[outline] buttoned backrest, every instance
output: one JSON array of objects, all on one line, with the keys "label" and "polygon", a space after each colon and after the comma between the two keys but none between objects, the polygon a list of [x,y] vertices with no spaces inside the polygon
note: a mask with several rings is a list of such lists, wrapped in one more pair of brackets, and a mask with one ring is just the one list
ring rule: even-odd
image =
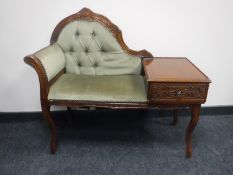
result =
[{"label": "buttoned backrest", "polygon": [[94,75],[111,75],[134,74],[140,74],[141,70],[141,59],[142,58],[130,55],[124,51],[110,30],[104,26],[100,23],[95,21],[81,20],[77,20],[67,24],[60,33],[56,42],[62,49],[65,55],[66,63],[65,69],[67,73],[79,74]]}]

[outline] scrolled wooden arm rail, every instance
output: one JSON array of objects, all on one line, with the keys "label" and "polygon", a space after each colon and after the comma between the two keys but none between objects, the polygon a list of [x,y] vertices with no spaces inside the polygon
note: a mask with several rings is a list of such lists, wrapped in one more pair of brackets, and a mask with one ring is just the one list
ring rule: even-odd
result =
[{"label": "scrolled wooden arm rail", "polygon": [[34,55],[29,55],[24,58],[24,62],[34,68],[37,73],[39,79],[40,85],[40,89],[41,99],[46,99],[48,94],[49,89],[47,88],[49,88],[49,84],[48,79],[46,75],[45,71],[41,63],[38,58]]},{"label": "scrolled wooden arm rail", "polygon": [[50,114],[50,107],[51,105],[48,100],[48,95],[49,89],[52,83],[60,76],[64,73],[64,69],[59,73],[49,82],[47,77],[46,72],[40,60],[36,56],[32,54],[25,57],[24,58],[24,62],[34,68],[37,73],[39,79],[40,85],[40,94],[41,106],[43,114],[44,119],[46,120],[49,126],[51,135],[50,148],[52,154],[54,154],[55,153],[57,148],[57,144],[56,127],[54,122]]}]

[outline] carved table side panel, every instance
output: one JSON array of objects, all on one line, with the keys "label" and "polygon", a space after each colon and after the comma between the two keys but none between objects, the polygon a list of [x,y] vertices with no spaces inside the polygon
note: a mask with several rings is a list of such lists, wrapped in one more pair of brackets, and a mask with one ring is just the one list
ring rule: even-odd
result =
[{"label": "carved table side panel", "polygon": [[208,84],[198,83],[191,83],[193,84],[187,83],[151,83],[149,89],[149,99],[153,100],[168,99],[206,99],[206,97],[208,89]]}]

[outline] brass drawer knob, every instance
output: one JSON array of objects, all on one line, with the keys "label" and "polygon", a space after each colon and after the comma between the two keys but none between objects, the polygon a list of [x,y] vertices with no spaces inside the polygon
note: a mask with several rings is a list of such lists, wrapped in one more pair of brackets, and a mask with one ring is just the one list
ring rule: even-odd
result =
[{"label": "brass drawer knob", "polygon": [[182,95],[182,91],[177,91],[175,92],[176,96],[181,96]]}]

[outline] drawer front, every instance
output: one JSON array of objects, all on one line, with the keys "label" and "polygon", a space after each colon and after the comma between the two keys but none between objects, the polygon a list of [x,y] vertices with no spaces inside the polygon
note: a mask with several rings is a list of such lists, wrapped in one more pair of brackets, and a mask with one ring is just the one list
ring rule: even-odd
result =
[{"label": "drawer front", "polygon": [[198,99],[205,100],[206,98],[208,88],[208,84],[194,84],[174,83],[151,83],[149,89],[149,99],[153,101],[163,100],[168,99]]}]

